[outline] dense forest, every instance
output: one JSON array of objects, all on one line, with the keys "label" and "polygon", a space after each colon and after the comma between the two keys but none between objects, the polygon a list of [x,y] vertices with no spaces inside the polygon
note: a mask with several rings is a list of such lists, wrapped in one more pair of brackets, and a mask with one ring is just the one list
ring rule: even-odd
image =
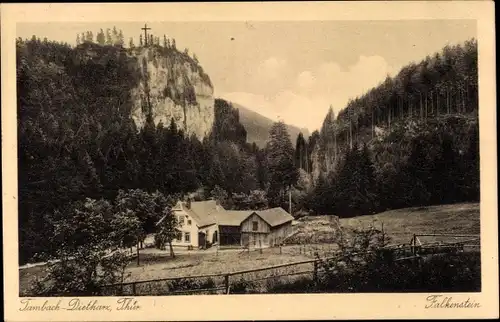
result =
[{"label": "dense forest", "polygon": [[[190,195],[197,199],[217,198],[229,209],[254,209],[277,205],[288,209],[287,191],[292,193],[294,215],[313,214],[359,215],[383,209],[425,204],[479,199],[477,63],[477,44],[473,39],[462,46],[449,47],[417,64],[407,65],[395,78],[387,78],[380,86],[353,100],[335,118],[331,109],[321,129],[307,138],[300,135],[292,143],[285,124],[277,122],[271,128],[265,148],[247,142],[247,132],[240,122],[238,109],[222,99],[214,100],[215,121],[210,135],[201,141],[193,135],[187,135],[180,124],[174,122],[154,124],[150,116],[144,127],[138,128],[130,116],[130,91],[139,78],[133,53],[146,46],[161,46],[164,55],[179,55],[201,70],[196,56],[190,57],[188,48],[181,52],[176,49],[175,40],[152,36],[148,41],[141,39],[137,47],[131,40],[126,47],[122,31],[98,31],[95,43],[91,31],[78,35],[76,47],[43,39],[17,40],[19,227],[20,262],[43,260],[55,255],[60,246],[54,236],[62,223],[76,222],[73,209],[88,198],[109,202],[112,207],[114,200],[122,200],[123,191],[167,195],[170,201]],[[98,59],[88,59],[89,53]]]},{"label": "dense forest", "polygon": [[307,142],[300,136],[296,144],[296,165],[313,175],[317,182],[315,190],[307,201],[311,210],[345,216],[359,215],[393,208],[464,201],[477,201],[479,197],[479,148],[478,103],[477,44],[473,38],[461,45],[447,46],[439,53],[427,57],[419,63],[409,63],[394,77],[388,77],[379,85],[361,96],[349,101],[346,107],[335,117],[332,107],[327,115],[320,131],[313,133]]},{"label": "dense forest", "polygon": [[[267,195],[262,190],[269,186],[268,174],[273,162],[267,162],[266,152],[255,145],[246,143],[246,131],[239,122],[239,113],[230,103],[220,99],[215,100],[215,119],[211,135],[200,142],[194,135],[189,136],[173,120],[168,124],[154,124],[150,117],[143,128],[137,128],[130,115],[130,90],[138,79],[135,63],[131,63],[131,51],[138,51],[140,47],[124,48],[122,42],[102,39],[101,31],[98,35],[98,43],[94,43],[91,31],[78,36],[78,46],[72,47],[67,44],[33,38],[29,40],[17,39],[18,126],[20,262],[36,259],[42,259],[54,254],[58,247],[52,237],[58,221],[67,219],[60,216],[84,198],[115,200],[120,190],[140,189],[145,192],[181,196],[196,192],[195,197],[201,199],[212,197],[212,190],[227,206],[238,207],[238,201],[244,206]],[[182,53],[175,49],[175,42],[164,41],[165,55],[184,55],[189,63],[187,49]],[[288,152],[294,151],[289,137],[285,137]],[[99,59],[87,59],[90,52]],[[156,38],[152,38],[153,45],[158,46]],[[278,144],[269,150],[282,148]],[[272,152],[278,157],[282,153]]]}]

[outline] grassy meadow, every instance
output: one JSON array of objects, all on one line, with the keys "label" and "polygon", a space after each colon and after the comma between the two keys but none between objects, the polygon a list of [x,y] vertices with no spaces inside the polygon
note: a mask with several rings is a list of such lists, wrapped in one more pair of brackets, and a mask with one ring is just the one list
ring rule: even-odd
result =
[{"label": "grassy meadow", "polygon": [[[211,249],[203,251],[179,252],[175,258],[171,258],[168,251],[162,251],[152,248],[141,250],[140,265],[137,266],[136,260],[132,260],[126,271],[126,282],[145,280],[177,277],[227,273],[243,270],[248,270],[287,263],[313,259],[316,252],[321,256],[327,256],[337,249],[334,239],[338,234],[338,222],[330,216],[319,216],[300,219],[296,229],[296,234],[288,240],[289,244],[281,248],[272,248],[248,251],[237,249],[218,251]],[[338,220],[342,228],[347,233],[353,229],[366,229],[372,226],[380,230],[383,223],[385,233],[389,236],[392,244],[408,243],[414,233],[479,234],[480,225],[479,204],[474,203],[412,208],[393,210],[373,215]],[[45,266],[37,266],[20,270],[20,294],[25,294],[33,280],[37,277],[42,277],[45,273]],[[311,263],[279,269],[279,273],[291,273],[312,269]],[[421,237],[422,243],[438,241],[437,237]],[[291,244],[300,241],[306,242],[302,245]],[[445,241],[449,242],[455,240],[447,237]]]}]

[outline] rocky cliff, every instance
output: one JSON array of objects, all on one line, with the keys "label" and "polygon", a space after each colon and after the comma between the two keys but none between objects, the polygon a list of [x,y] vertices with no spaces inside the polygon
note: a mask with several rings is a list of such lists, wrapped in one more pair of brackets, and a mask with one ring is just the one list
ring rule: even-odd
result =
[{"label": "rocky cliff", "polygon": [[200,140],[209,135],[214,121],[214,107],[213,86],[209,78],[198,64],[187,55],[170,48],[166,48],[156,47],[142,48],[131,51],[131,55],[136,58],[137,68],[140,76],[136,86],[131,91],[132,107],[131,111],[132,117],[138,127],[143,127],[149,115],[157,126],[160,122],[167,126],[173,118],[179,128],[184,130],[188,135],[195,134]]}]

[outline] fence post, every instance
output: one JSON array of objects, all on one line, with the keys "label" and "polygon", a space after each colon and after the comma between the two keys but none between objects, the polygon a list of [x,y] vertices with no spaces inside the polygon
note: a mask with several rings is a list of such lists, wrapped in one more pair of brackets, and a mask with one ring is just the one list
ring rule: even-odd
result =
[{"label": "fence post", "polygon": [[132,292],[135,297],[136,294],[136,283],[132,283]]},{"label": "fence post", "polygon": [[417,235],[413,234],[413,237],[410,244],[411,244],[411,252],[414,257],[416,253],[416,236]]},{"label": "fence post", "polygon": [[262,254],[262,243],[260,239],[259,242],[260,254]]},{"label": "fence post", "polygon": [[225,294],[229,294],[230,290],[229,279],[229,274],[227,274],[224,276],[225,282]]},{"label": "fence post", "polygon": [[282,247],[281,243],[279,247],[280,249],[280,256],[282,253]]}]

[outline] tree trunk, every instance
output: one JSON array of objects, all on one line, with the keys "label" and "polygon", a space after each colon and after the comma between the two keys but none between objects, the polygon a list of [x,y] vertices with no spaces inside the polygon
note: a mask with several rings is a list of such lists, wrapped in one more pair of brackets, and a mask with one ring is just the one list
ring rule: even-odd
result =
[{"label": "tree trunk", "polygon": [[170,256],[173,258],[175,258],[175,254],[173,248],[172,243],[170,240],[169,242]]},{"label": "tree trunk", "polygon": [[139,249],[139,241],[138,239],[136,247],[137,261],[137,266],[141,265],[140,264]]},{"label": "tree trunk", "polygon": [[420,118],[423,119],[423,108],[422,95],[423,94],[419,93],[420,101]]},{"label": "tree trunk", "polygon": [[436,99],[437,103],[436,104],[436,113],[439,117],[439,107],[440,109],[439,102],[439,96],[440,92],[437,92]]},{"label": "tree trunk", "polygon": [[349,121],[349,134],[350,140],[349,138],[350,142],[349,140],[350,144],[350,148],[352,149],[352,122],[350,118]]},{"label": "tree trunk", "polygon": [[374,137],[374,113],[372,108],[372,116],[371,120],[372,134],[372,141]]},{"label": "tree trunk", "polygon": [[467,105],[469,105],[469,84],[467,79],[466,81],[465,89],[466,93],[465,100]]},{"label": "tree trunk", "polygon": [[337,137],[335,130],[334,132],[334,158],[336,162],[337,158],[337,141],[336,137]]},{"label": "tree trunk", "polygon": [[431,91],[431,115],[433,115],[434,107],[434,99],[433,97],[434,91]]},{"label": "tree trunk", "polygon": [[449,94],[448,88],[446,88],[446,108],[447,114],[450,114],[450,109]]},{"label": "tree trunk", "polygon": [[428,108],[428,100],[427,91],[425,94],[425,118],[427,118]]},{"label": "tree trunk", "polygon": [[309,166],[308,153],[308,147],[306,147],[305,150],[305,169],[306,173],[309,173],[309,168],[308,164]]},{"label": "tree trunk", "polygon": [[299,145],[299,168],[302,168],[302,146]]},{"label": "tree trunk", "polygon": [[391,107],[389,107],[388,122],[388,126],[390,132],[391,129]]},{"label": "tree trunk", "polygon": [[462,90],[462,113],[465,113],[466,107],[465,94],[465,90]]}]

